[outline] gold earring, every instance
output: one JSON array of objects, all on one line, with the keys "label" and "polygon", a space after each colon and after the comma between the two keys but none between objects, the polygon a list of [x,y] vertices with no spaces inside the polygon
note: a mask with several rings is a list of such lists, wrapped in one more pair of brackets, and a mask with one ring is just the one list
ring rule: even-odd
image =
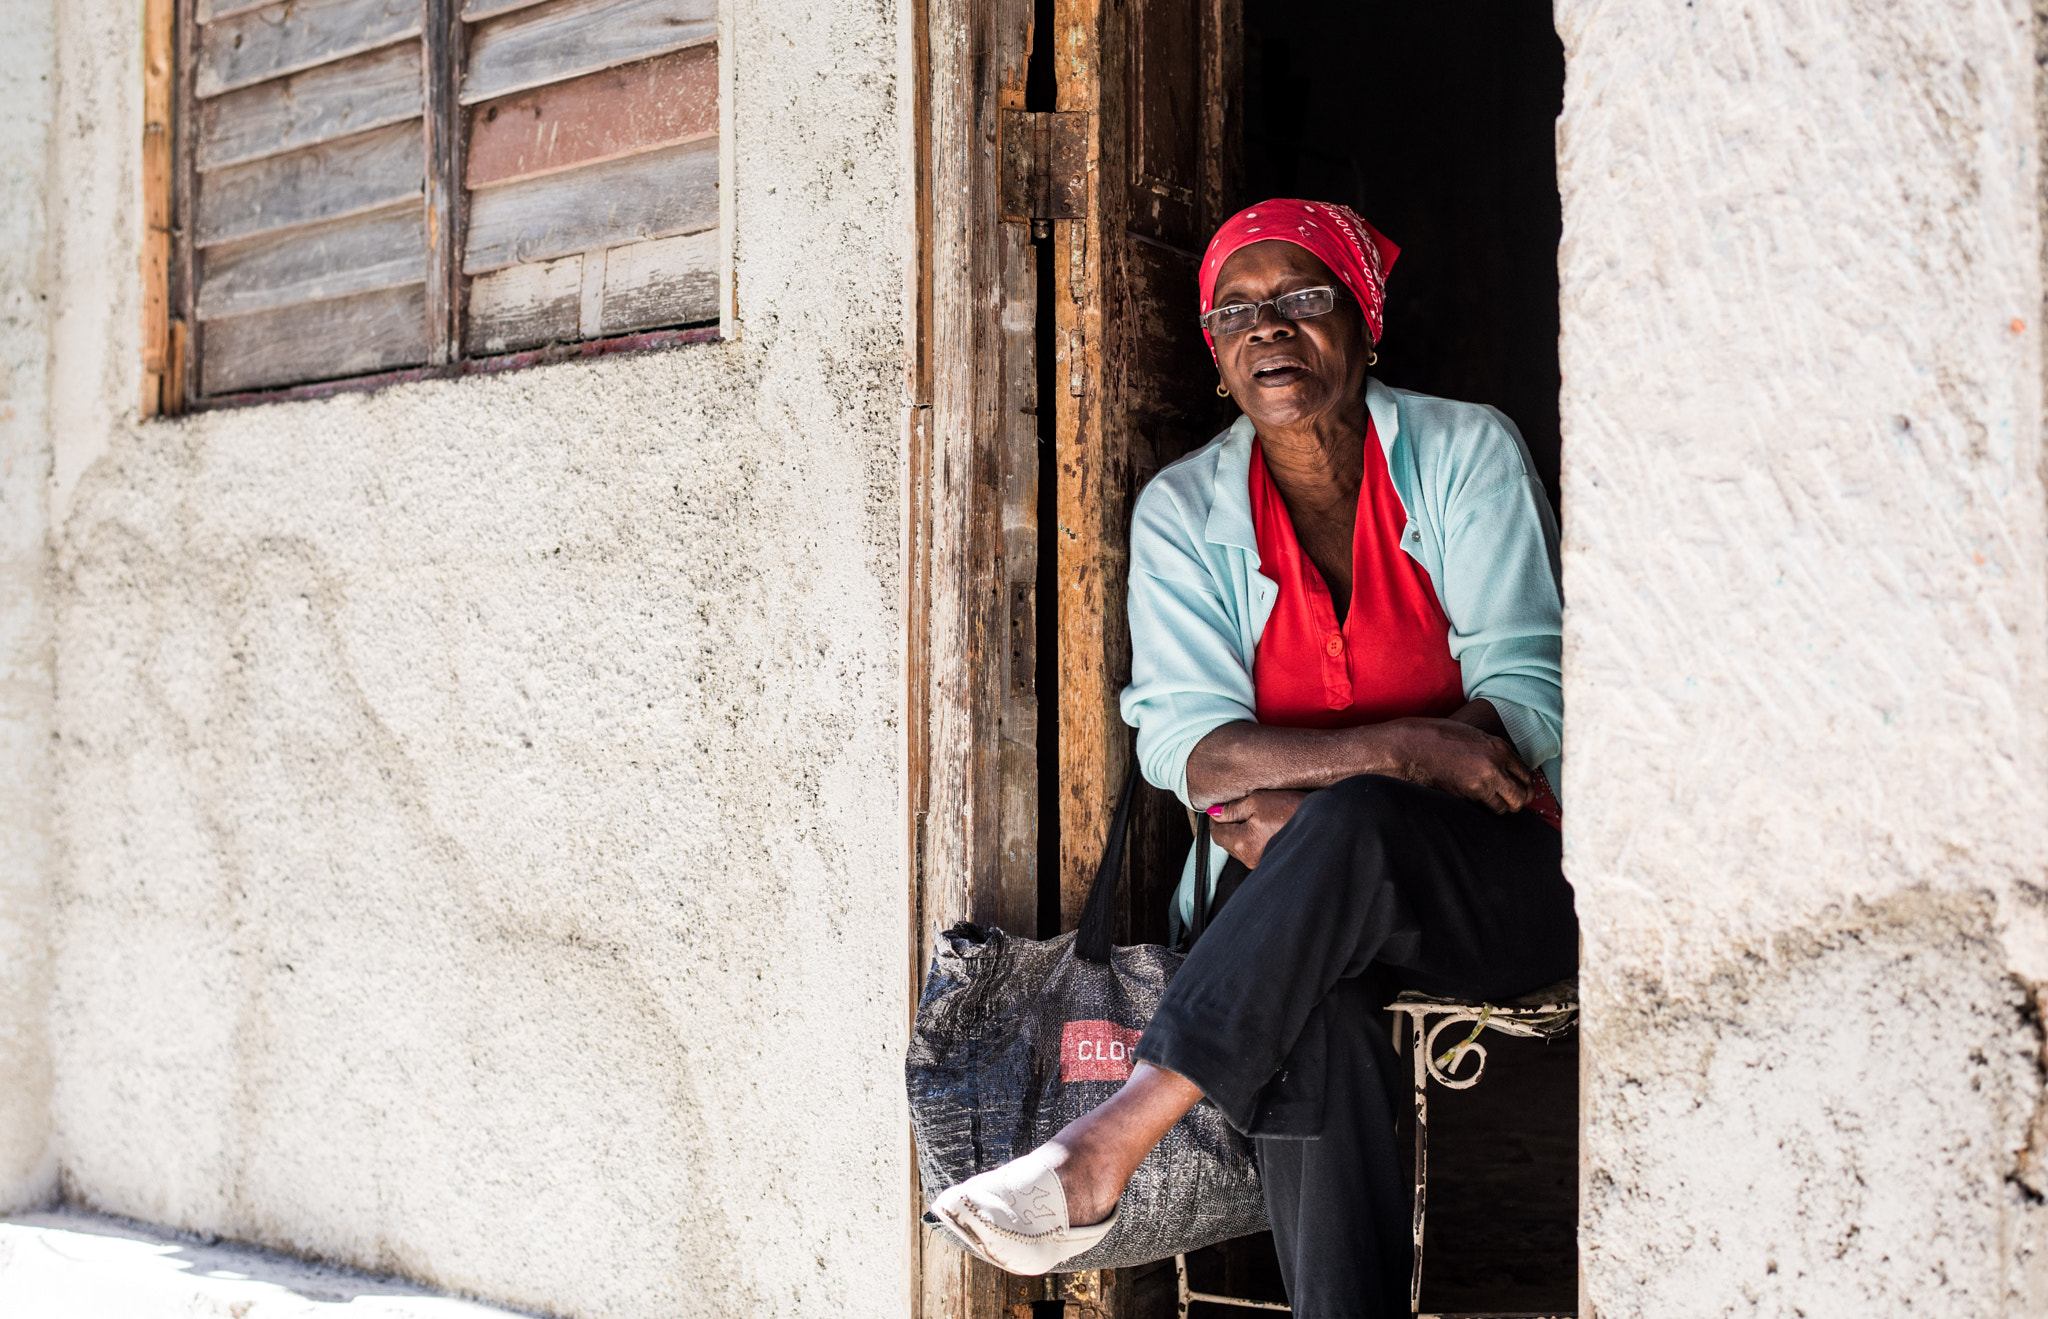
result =
[{"label": "gold earring", "polygon": [[1217,396],[1226,398],[1230,396],[1230,391],[1220,380],[1216,388],[1216,392]]},{"label": "gold earring", "polygon": [[1378,358],[1376,348],[1369,351],[1368,362],[1368,366],[1376,365]]}]

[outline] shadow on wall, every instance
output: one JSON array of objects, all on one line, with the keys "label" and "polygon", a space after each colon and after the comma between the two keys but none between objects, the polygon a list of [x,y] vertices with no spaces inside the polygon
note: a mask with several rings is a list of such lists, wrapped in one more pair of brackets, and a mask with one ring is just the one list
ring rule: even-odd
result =
[{"label": "shadow on wall", "polygon": [[1423,6],[1382,0],[1245,0],[1246,197],[1294,196],[1349,204],[1404,249],[1389,282],[1386,339],[1376,374],[1392,386],[1497,406],[1519,425],[1554,504],[1558,499],[1559,411],[1557,248],[1562,227],[1553,135],[1563,96],[1564,56],[1547,7],[1520,0],[1444,0]]},{"label": "shadow on wall", "polygon": [[196,1314],[248,1319],[316,1319],[331,1312],[382,1319],[504,1319],[526,1313],[443,1296],[405,1282],[312,1263],[244,1246],[164,1234],[122,1219],[70,1212],[21,1215],[0,1222],[0,1313],[12,1319],[187,1319]]}]

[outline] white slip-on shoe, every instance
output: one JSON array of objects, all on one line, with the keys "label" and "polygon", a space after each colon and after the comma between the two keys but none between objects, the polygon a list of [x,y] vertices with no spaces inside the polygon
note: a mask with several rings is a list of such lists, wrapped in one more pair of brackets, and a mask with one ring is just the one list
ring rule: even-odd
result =
[{"label": "white slip-on shoe", "polygon": [[1012,1274],[1031,1276],[1047,1273],[1099,1244],[1117,1223],[1117,1211],[1097,1225],[1070,1226],[1065,1192],[1056,1172],[1037,1151],[980,1174],[943,1192],[930,1207],[930,1215],[945,1226],[976,1256]]}]

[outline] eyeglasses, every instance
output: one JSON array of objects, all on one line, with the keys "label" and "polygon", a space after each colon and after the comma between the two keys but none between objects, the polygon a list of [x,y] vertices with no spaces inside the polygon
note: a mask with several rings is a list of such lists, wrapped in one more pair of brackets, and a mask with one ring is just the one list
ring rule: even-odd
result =
[{"label": "eyeglasses", "polygon": [[1296,321],[1329,313],[1342,293],[1334,286],[1320,286],[1293,291],[1262,302],[1231,304],[1213,309],[1198,318],[1203,327],[1216,339],[1248,331],[1257,325],[1263,307],[1272,306],[1278,315],[1288,321]]}]

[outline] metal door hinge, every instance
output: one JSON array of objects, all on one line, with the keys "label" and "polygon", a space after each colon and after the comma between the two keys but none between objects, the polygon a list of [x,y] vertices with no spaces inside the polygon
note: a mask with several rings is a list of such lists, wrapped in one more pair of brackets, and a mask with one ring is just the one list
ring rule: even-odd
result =
[{"label": "metal door hinge", "polygon": [[1000,218],[1008,222],[1084,218],[1087,196],[1088,114],[1084,112],[1040,112],[1004,110],[999,119],[1001,157]]}]

